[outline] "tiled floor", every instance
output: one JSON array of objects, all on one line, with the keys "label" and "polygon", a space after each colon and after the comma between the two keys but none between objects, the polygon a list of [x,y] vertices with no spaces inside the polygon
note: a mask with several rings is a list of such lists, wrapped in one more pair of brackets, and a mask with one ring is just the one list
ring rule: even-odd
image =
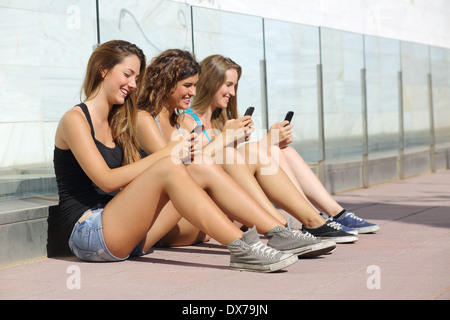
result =
[{"label": "tiled floor", "polygon": [[450,299],[450,177],[450,171],[443,171],[435,174],[430,174],[335,195],[335,199],[345,207],[363,218],[380,224],[381,230],[375,234],[360,235],[358,243],[338,245],[333,254],[311,259],[302,259],[285,270],[276,273],[266,274],[233,271],[228,268],[229,256],[227,249],[214,241],[196,246],[157,249],[147,256],[118,263],[84,263],[73,257],[47,258],[0,269],[0,299],[140,299],[163,300],[236,300],[358,299],[367,300],[390,299]]}]

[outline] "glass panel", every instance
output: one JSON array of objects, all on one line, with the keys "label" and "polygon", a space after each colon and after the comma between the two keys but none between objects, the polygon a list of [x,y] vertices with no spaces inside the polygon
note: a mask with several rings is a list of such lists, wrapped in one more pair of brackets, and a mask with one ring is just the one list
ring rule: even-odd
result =
[{"label": "glass panel", "polygon": [[431,144],[428,93],[428,84],[429,60],[428,47],[425,45],[406,42],[401,42],[403,81],[403,104],[404,120],[405,142],[405,149],[413,147],[423,146],[427,146]]},{"label": "glass panel", "polygon": [[432,72],[433,98],[434,120],[436,139],[436,145],[450,145],[450,66],[450,49],[435,47],[430,47],[431,68]]},{"label": "glass panel", "polygon": [[392,154],[397,153],[401,145],[399,127],[399,102],[398,73],[401,69],[400,60],[400,45],[399,41],[369,36],[365,36],[365,55],[367,106],[368,120],[369,150],[369,154],[382,152]]},{"label": "glass panel", "polygon": [[307,162],[317,162],[321,158],[319,141],[318,110],[317,67],[320,62],[319,28],[280,21],[266,19],[264,24],[267,67],[268,109],[269,126],[276,122],[282,122],[287,112],[291,110],[295,112],[292,122],[294,129],[293,133],[294,139],[292,145],[303,157]]},{"label": "glass panel", "polygon": [[[268,93],[269,125],[282,120],[287,110],[294,110],[294,146],[310,163],[319,160],[318,124],[317,65],[322,63],[326,159],[337,159],[350,156],[360,156],[364,150],[362,118],[361,69],[366,68],[369,145],[369,154],[381,152],[395,153],[399,146],[399,129],[397,71],[403,70],[403,103],[405,138],[405,147],[427,147],[431,141],[427,75],[432,72],[434,120],[437,145],[450,145],[450,49],[385,39],[325,28],[320,28],[273,20],[264,20],[260,17],[190,6],[183,2],[132,0],[99,1],[100,27],[100,40],[124,39],[135,43],[143,49],[149,60],[165,49],[178,48],[194,51],[199,61],[209,55],[220,53],[233,59],[243,67],[243,73],[239,87],[239,110],[241,115],[249,105],[256,107],[254,117],[256,129],[264,129],[262,104],[263,100],[261,61],[266,57]],[[36,1],[2,1],[0,20],[5,27],[0,29],[3,46],[0,52],[0,84],[2,88],[0,111],[0,200],[55,192],[52,160],[54,135],[58,121],[64,112],[80,101],[80,89],[87,62],[97,39],[96,0],[40,0]],[[263,132],[256,130],[256,138],[262,137]]]},{"label": "glass panel", "polygon": [[249,105],[255,107],[255,111],[253,117],[255,133],[252,137],[253,141],[262,137],[263,121],[262,122],[261,91],[261,61],[264,56],[262,19],[258,17],[215,10],[196,7],[193,8],[194,49],[197,59],[200,61],[206,57],[213,54],[220,54],[230,58],[242,67],[242,75],[239,82],[238,97],[238,110],[241,117]]},{"label": "glass panel", "polygon": [[0,56],[0,85],[2,89],[0,95],[1,104],[0,109],[0,156],[0,199],[6,199],[54,193],[56,185],[53,179],[53,157],[54,135],[58,121],[64,112],[80,101],[80,89],[85,67],[96,40],[95,17],[95,2],[88,0],[64,0],[58,1],[43,0],[39,1],[3,2],[0,12],[0,20],[5,27],[0,28],[0,37],[4,40]]},{"label": "glass panel", "polygon": [[118,39],[122,39],[134,43],[142,49],[146,55],[148,62],[153,57],[166,49],[177,48],[192,51],[191,22],[190,6],[186,4],[168,1],[123,0],[112,0],[110,1],[99,1],[100,25],[100,41],[103,43],[109,40]]},{"label": "glass panel", "polygon": [[363,35],[326,28],[321,28],[322,59],[323,69],[324,118],[325,144],[326,159],[334,159],[351,156],[360,155],[364,152],[362,133],[362,120],[361,71],[364,67],[363,42]]}]

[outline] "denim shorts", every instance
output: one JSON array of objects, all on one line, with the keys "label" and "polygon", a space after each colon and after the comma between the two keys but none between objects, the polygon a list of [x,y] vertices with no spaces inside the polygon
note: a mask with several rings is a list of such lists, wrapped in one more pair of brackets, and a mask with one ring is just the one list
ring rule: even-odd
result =
[{"label": "denim shorts", "polygon": [[[142,256],[144,253],[139,243],[126,258],[119,258],[110,253],[105,243],[102,229],[102,216],[104,205],[99,204],[98,206],[91,208],[92,214],[83,221],[81,222],[76,222],[69,240],[69,246],[74,255],[80,259],[86,261],[97,262],[118,261],[122,261],[131,257]],[[84,213],[85,215],[89,210]]]}]

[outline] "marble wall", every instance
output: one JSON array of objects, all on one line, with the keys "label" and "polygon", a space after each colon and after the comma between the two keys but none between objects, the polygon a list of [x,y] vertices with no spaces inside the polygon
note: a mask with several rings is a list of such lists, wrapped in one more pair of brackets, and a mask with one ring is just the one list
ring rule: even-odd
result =
[{"label": "marble wall", "polygon": [[[445,14],[450,12],[449,1],[411,1],[401,0],[367,1],[245,0],[144,1],[140,0],[99,1],[100,25],[100,42],[121,38],[135,43],[143,49],[149,60],[164,49],[174,47],[193,50],[199,60],[210,54],[220,53],[232,58],[243,67],[244,73],[239,86],[239,108],[242,113],[248,105],[256,106],[255,119],[258,129],[282,119],[287,111],[293,108],[296,112],[295,140],[311,162],[320,158],[317,141],[319,137],[318,117],[317,64],[323,63],[325,127],[329,157],[362,153],[361,68],[367,68],[369,131],[373,137],[388,136],[381,141],[370,140],[372,151],[385,148],[396,150],[399,144],[398,93],[398,71],[404,69],[406,137],[412,143],[430,143],[431,135],[418,133],[428,130],[431,119],[428,109],[427,73],[431,70],[435,74],[433,90],[436,128],[442,133],[437,140],[443,144],[449,141],[449,116],[450,49],[428,46],[424,43],[450,46],[448,24]],[[33,164],[52,164],[53,140],[58,120],[66,110],[80,101],[80,88],[87,61],[97,40],[96,0],[0,0],[0,36],[3,42],[0,54],[0,169]],[[261,106],[265,98],[262,86],[266,81],[269,110],[267,118]],[[334,138],[349,142],[346,150],[335,150]],[[261,62],[265,58],[267,62],[267,79],[263,78]],[[364,33],[373,34],[373,38],[363,37]],[[431,68],[428,62],[428,53],[432,59]]]},{"label": "marble wall", "polygon": [[320,26],[386,38],[408,41],[450,48],[450,1],[444,0],[313,0],[205,0],[174,0],[179,2],[188,3],[192,5],[260,16],[266,18],[292,22],[313,26]]},{"label": "marble wall", "polygon": [[0,0],[0,37],[2,41],[2,47],[0,51],[0,85],[2,89],[0,95],[0,168],[11,167],[22,165],[48,163],[52,161],[54,133],[60,117],[69,108],[80,101],[79,94],[85,66],[96,40],[95,3],[89,0],[36,1],[16,0],[12,1]]}]

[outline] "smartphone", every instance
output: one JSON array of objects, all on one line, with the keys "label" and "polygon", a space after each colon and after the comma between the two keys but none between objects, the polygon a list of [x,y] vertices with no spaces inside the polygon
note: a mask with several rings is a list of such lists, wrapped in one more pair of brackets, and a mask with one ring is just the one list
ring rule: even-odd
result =
[{"label": "smartphone", "polygon": [[251,106],[249,107],[248,107],[244,115],[245,116],[249,115],[250,117],[253,113],[255,108]]},{"label": "smartphone", "polygon": [[204,126],[202,125],[198,125],[191,131],[191,135],[193,133],[197,133],[197,135],[199,135],[203,132],[204,128]]},{"label": "smartphone", "polygon": [[288,111],[286,115],[284,121],[288,121],[290,123],[293,117],[294,113],[293,111]]}]

